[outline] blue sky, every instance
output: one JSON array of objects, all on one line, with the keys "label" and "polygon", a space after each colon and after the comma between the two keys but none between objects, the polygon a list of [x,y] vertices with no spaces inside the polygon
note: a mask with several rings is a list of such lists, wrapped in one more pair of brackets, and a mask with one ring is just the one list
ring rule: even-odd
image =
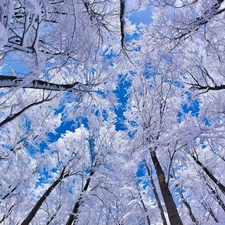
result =
[{"label": "blue sky", "polygon": [[137,25],[141,23],[146,24],[148,24],[152,22],[152,8],[145,8],[147,9],[143,9],[136,11],[132,12],[128,17],[132,22],[132,23],[137,24]]}]

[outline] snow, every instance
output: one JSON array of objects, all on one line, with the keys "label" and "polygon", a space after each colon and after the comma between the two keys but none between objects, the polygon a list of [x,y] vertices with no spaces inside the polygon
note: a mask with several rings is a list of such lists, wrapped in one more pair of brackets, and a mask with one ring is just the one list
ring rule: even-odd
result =
[{"label": "snow", "polygon": [[2,49],[7,43],[8,38],[6,37],[8,36],[7,33],[7,32],[3,24],[0,22],[0,49]]}]

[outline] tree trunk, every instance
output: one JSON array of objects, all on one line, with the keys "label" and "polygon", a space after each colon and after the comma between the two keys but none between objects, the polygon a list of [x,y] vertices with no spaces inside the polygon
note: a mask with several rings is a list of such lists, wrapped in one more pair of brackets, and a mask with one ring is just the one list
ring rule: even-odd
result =
[{"label": "tree trunk", "polygon": [[223,193],[224,195],[225,193],[225,186],[218,181],[218,179],[216,179],[212,173],[205,167],[204,166],[195,156],[191,155],[191,156],[194,160],[203,170],[212,180],[219,188]]},{"label": "tree trunk", "polygon": [[167,211],[170,223],[172,224],[170,225],[183,225],[177,210],[176,205],[174,202],[171,194],[165,179],[165,176],[161,166],[156,155],[156,152],[154,151],[151,152],[151,156],[157,175],[159,184],[164,201]]},{"label": "tree trunk", "polygon": [[68,221],[67,221],[66,225],[70,225],[74,224],[75,225],[78,217],[78,211],[83,201],[82,200],[82,193],[86,191],[87,191],[88,188],[91,180],[91,176],[94,174],[94,171],[90,171],[90,173],[89,178],[88,178],[82,191],[80,194],[78,199],[74,206],[72,213],[69,217]]},{"label": "tree trunk", "polygon": [[194,215],[191,208],[190,204],[187,202],[182,193],[182,190],[179,190],[179,193],[182,201],[188,210],[188,213],[193,223],[193,224],[198,225],[200,225],[199,220],[198,222]]},{"label": "tree trunk", "polygon": [[22,225],[28,225],[34,217],[41,206],[45,200],[56,186],[61,182],[61,179],[57,179],[48,189],[42,196],[33,208],[28,215],[21,224]]},{"label": "tree trunk", "polygon": [[162,219],[163,225],[167,225],[166,219],[164,213],[164,212],[160,199],[158,195],[154,181],[152,177],[152,175],[150,169],[146,163],[145,164],[147,171],[149,177],[151,182],[153,193],[155,197],[158,207],[160,211],[160,214]]},{"label": "tree trunk", "polygon": [[149,215],[147,214],[148,212],[148,210],[146,206],[142,197],[138,183],[138,181],[136,184],[139,196],[142,206],[146,214],[147,225],[151,225]]}]

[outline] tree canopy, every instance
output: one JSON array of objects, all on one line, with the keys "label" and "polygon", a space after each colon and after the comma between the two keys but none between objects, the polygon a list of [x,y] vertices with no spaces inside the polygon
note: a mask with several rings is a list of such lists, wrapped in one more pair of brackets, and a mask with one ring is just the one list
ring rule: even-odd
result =
[{"label": "tree canopy", "polygon": [[[0,5],[0,178],[0,224],[32,224],[99,225],[107,224],[130,225],[187,225],[191,224],[200,225],[225,224],[225,180],[223,173],[225,166],[225,102],[224,98],[225,84],[225,33],[224,26],[225,0],[130,0],[1,0]],[[149,13],[149,23],[135,23],[135,15],[141,22],[143,9]]]}]

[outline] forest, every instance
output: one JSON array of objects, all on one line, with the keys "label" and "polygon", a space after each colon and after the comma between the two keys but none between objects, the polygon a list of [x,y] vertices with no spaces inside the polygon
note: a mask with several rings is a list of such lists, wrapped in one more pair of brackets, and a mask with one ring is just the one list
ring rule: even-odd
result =
[{"label": "forest", "polygon": [[[225,224],[225,131],[225,0],[12,0],[0,0],[0,224],[5,225],[208,225]],[[148,23],[140,20],[143,16],[148,19]]]}]

